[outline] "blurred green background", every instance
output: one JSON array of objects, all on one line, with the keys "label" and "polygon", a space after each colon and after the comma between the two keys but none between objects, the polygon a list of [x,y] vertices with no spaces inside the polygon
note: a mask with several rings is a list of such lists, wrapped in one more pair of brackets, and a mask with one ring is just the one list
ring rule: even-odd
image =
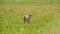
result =
[{"label": "blurred green background", "polygon": [[[0,34],[60,34],[60,0],[0,0]],[[32,15],[30,23],[24,23],[23,20],[23,16],[26,14],[30,14],[31,12]]]},{"label": "blurred green background", "polygon": [[32,3],[43,4],[60,4],[60,0],[0,0],[0,3]]}]

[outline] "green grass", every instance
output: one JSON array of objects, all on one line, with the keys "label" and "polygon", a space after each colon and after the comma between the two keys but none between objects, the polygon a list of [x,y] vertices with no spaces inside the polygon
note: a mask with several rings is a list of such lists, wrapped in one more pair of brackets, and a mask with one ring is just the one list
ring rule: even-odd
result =
[{"label": "green grass", "polygon": [[35,4],[33,3],[38,4],[60,4],[60,0],[0,0],[0,4]]},{"label": "green grass", "polygon": [[[59,17],[60,13],[60,5],[31,5],[25,4],[27,5],[23,4],[19,4],[21,5],[0,5],[0,21],[1,25],[0,26],[0,30],[1,34],[52,34],[53,33],[60,34],[58,30],[60,30],[59,27],[60,29],[59,24],[60,26],[60,15]],[[24,24],[23,20],[23,16],[26,14],[30,14],[31,12],[32,16],[31,21],[30,23],[26,23]]]}]

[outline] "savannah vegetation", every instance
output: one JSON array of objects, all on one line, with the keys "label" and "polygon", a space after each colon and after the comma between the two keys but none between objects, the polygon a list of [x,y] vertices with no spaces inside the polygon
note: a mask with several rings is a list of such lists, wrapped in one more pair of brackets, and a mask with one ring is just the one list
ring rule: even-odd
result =
[{"label": "savannah vegetation", "polygon": [[[30,1],[28,2],[28,0],[26,0],[26,2],[21,0],[21,2],[23,2],[23,3],[14,3],[12,2],[12,3],[4,3],[4,1],[0,1],[0,34],[60,34],[60,3],[59,3],[59,0],[56,0],[57,1],[53,0],[53,2],[52,1],[50,2],[50,0],[48,1],[48,0],[45,1],[42,1],[42,0],[40,1],[40,4],[39,3],[37,3],[37,0],[35,0],[35,1],[34,0],[31,0],[31,2],[33,2],[34,1],[35,2],[36,1],[36,3],[29,3]],[[23,18],[25,14],[32,14],[31,20],[30,23],[25,23],[23,22]],[[15,2],[15,0],[13,0]],[[9,0],[8,2],[10,2]],[[6,1],[7,2],[7,0]],[[19,0],[18,0],[19,1]],[[41,2],[42,1],[42,2]],[[28,3],[27,2],[28,2]],[[47,3],[46,2],[47,2]]]}]

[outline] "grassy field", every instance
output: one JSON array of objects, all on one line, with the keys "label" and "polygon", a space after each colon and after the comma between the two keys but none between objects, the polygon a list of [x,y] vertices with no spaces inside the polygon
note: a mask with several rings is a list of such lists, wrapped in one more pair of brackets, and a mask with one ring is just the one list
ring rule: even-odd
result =
[{"label": "grassy field", "polygon": [[60,4],[60,0],[0,0],[0,4],[30,4],[31,2],[31,4],[35,3],[36,4]]},{"label": "grassy field", "polygon": [[[60,34],[60,0],[23,0],[25,1],[21,0],[0,0],[0,34]],[[23,20],[23,16],[26,14],[30,14],[31,13],[32,14],[31,21],[30,23],[24,23]],[[8,2],[9,2],[9,3],[8,4]],[[18,3],[15,3],[16,2]]]},{"label": "grassy field", "polygon": [[[20,4],[18,5],[0,5],[0,34],[60,34],[60,5],[30,5],[26,4],[28,5]],[[31,13],[32,14],[32,18],[30,23],[23,23],[23,16],[26,14],[30,14]]]}]

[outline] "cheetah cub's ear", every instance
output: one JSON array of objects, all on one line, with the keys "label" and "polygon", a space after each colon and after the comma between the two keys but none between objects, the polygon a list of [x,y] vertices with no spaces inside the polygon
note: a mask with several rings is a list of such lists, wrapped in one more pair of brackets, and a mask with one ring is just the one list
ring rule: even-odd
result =
[{"label": "cheetah cub's ear", "polygon": [[29,16],[32,16],[32,14],[29,14]]}]

